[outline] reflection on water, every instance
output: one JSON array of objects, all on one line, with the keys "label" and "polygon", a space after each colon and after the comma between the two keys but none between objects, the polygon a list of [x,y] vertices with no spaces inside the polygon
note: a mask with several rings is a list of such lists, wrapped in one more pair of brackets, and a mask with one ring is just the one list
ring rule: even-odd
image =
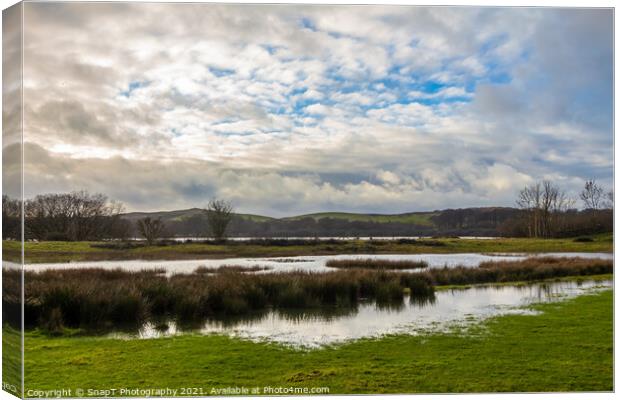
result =
[{"label": "reflection on water", "polygon": [[316,347],[356,339],[392,333],[408,333],[415,334],[423,331],[444,329],[456,323],[463,324],[501,314],[521,314],[534,312],[522,307],[534,303],[556,301],[588,292],[612,287],[612,280],[600,281],[535,283],[521,286],[493,286],[439,291],[432,299],[412,299],[405,297],[403,302],[388,304],[363,303],[353,308],[332,308],[312,310],[286,310],[268,311],[241,318],[231,318],[207,321],[198,326],[187,326],[169,321],[165,323],[148,323],[135,334],[115,333],[114,337],[127,337],[152,338],[188,332],[207,334],[218,333],[259,341],[272,341],[301,347]]},{"label": "reflection on water", "polygon": [[159,261],[142,260],[53,263],[29,264],[25,265],[25,270],[35,270],[71,268],[120,268],[136,271],[147,269],[164,268],[169,274],[176,273],[190,273],[199,267],[216,268],[226,265],[236,265],[244,267],[252,267],[258,265],[271,268],[266,271],[260,271],[257,273],[287,272],[294,271],[308,271],[319,272],[334,271],[334,268],[325,267],[328,259],[349,259],[366,258],[388,260],[426,261],[431,268],[442,267],[446,266],[451,267],[459,265],[467,267],[477,267],[481,262],[490,261],[513,261],[538,256],[571,257],[613,259],[613,253],[551,253],[529,254],[496,254],[462,253],[458,254],[369,254],[344,255],[256,258],[240,258],[189,260]]}]

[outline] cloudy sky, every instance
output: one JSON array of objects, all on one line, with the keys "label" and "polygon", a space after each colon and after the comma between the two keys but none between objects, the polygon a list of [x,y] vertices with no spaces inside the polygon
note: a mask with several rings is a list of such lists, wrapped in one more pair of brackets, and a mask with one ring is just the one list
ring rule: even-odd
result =
[{"label": "cloudy sky", "polygon": [[284,6],[161,4],[56,4],[26,3],[24,23],[24,125],[27,197],[39,193],[86,189],[123,202],[128,210],[167,210],[203,205],[212,197],[230,199],[239,211],[281,216],[328,210],[392,213],[454,207],[497,205],[512,206],[518,189],[538,179],[552,179],[574,195],[589,177],[611,188],[613,171],[612,98],[612,10],[573,9]]}]

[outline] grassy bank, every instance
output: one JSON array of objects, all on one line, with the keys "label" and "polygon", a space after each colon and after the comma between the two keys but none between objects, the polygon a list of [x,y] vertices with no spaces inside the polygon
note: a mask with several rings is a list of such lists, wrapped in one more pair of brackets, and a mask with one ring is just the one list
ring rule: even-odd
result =
[{"label": "grassy bank", "polygon": [[583,296],[568,301],[535,306],[543,315],[513,315],[494,318],[470,329],[467,335],[433,334],[422,336],[390,336],[375,340],[359,340],[342,346],[309,351],[302,351],[271,344],[259,344],[221,336],[187,336],[146,340],[123,340],[87,337],[69,337],[51,338],[35,332],[26,334],[26,389],[37,390],[64,388],[79,388],[198,387],[209,393],[212,388],[240,386],[330,387],[330,393],[407,393],[523,391],[609,391],[613,389],[613,374],[612,291]]},{"label": "grassy bank", "polygon": [[[101,260],[147,259],[156,260],[243,257],[271,257],[344,254],[408,254],[431,253],[498,253],[521,252],[535,253],[542,252],[613,252],[613,234],[607,234],[591,236],[592,241],[579,241],[572,238],[556,239],[505,238],[488,240],[455,239],[449,238],[410,240],[385,240],[363,241],[359,240],[322,242],[306,241],[286,243],[286,241],[269,241],[248,243],[238,242],[230,242],[222,244],[208,243],[185,243],[162,246],[142,246],[116,249],[94,242],[26,242],[25,254],[26,262],[32,263]],[[3,254],[5,260],[19,260],[20,242],[3,241]]]}]

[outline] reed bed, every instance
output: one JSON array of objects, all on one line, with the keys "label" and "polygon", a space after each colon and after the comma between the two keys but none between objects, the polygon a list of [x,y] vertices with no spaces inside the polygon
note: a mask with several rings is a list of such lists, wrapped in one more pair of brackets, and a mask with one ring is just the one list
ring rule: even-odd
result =
[{"label": "reed bed", "polygon": [[608,274],[613,273],[613,260],[553,257],[533,257],[522,260],[498,261],[483,262],[477,268],[456,267],[433,268],[425,272],[434,285],[462,285],[483,283],[529,281],[535,281],[557,277]]},{"label": "reed bed", "polygon": [[199,274],[210,273],[233,272],[254,272],[270,270],[273,268],[266,266],[255,265],[251,266],[229,265],[225,265],[218,267],[212,267],[200,266],[193,271]]},{"label": "reed bed", "polygon": [[428,267],[428,263],[424,261],[400,260],[365,259],[357,258],[359,259],[333,259],[326,262],[327,267],[342,269],[360,269],[383,270],[404,270],[423,269]]},{"label": "reed bed", "polygon": [[[90,269],[68,269],[25,272],[25,324],[29,327],[41,327],[51,332],[62,331],[62,327],[107,328],[122,326],[140,325],[150,319],[173,318],[182,323],[247,314],[268,309],[308,309],[326,307],[355,307],[362,300],[375,301],[379,304],[394,302],[403,302],[403,292],[408,289],[412,298],[433,296],[434,290],[427,277],[377,271],[338,271],[327,273],[293,272],[254,274],[225,270],[216,274],[195,273],[166,276],[153,270],[135,272],[94,268]],[[19,272],[5,271],[6,284],[19,286]],[[7,298],[3,305],[8,310],[18,307],[19,297]]]},{"label": "reed bed", "polygon": [[[25,272],[25,323],[27,327],[38,327],[53,333],[62,331],[64,327],[104,329],[142,325],[145,321],[171,318],[180,323],[198,323],[207,319],[225,319],[232,316],[245,316],[273,309],[279,312],[295,309],[307,310],[323,308],[353,309],[362,301],[374,301],[378,306],[395,307],[403,303],[403,293],[409,290],[411,301],[425,301],[433,298],[435,285],[457,285],[498,282],[531,281],[556,277],[607,274],[614,273],[612,260],[540,257],[517,261],[498,261],[486,262],[475,268],[460,267],[431,268],[421,272],[409,272],[355,268],[324,273],[300,272],[289,272],[254,274],[225,269],[215,274],[197,273],[166,275],[160,270],[146,270],[135,272],[118,269],[65,269]],[[19,324],[21,271],[3,268],[3,311]]]}]

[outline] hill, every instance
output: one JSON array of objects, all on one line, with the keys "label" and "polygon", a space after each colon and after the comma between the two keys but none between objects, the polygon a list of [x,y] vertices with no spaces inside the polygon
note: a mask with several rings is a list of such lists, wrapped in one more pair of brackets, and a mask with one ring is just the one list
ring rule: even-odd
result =
[{"label": "hill", "polygon": [[[170,211],[146,212],[134,212],[122,214],[121,217],[128,220],[133,221],[143,218],[148,217],[156,219],[157,218],[161,218],[164,222],[175,221],[182,221],[190,219],[194,217],[202,217],[204,214],[204,209],[192,208],[190,209]],[[236,213],[234,216],[247,220],[258,222],[263,222],[265,221],[274,220],[275,218],[265,216],[250,214]]]},{"label": "hill", "polygon": [[382,223],[394,222],[399,223],[413,224],[425,226],[432,226],[433,224],[430,218],[439,214],[435,212],[417,212],[398,214],[364,214],[356,213],[334,212],[323,212],[321,213],[315,213],[283,218],[283,220],[301,220],[307,218],[311,218],[317,221],[326,218],[339,219],[349,221],[373,222]]},{"label": "hill", "polygon": [[[433,235],[459,235],[492,236],[498,235],[501,224],[508,219],[514,217],[519,211],[513,208],[499,207],[488,207],[486,208],[472,208],[389,214],[333,212],[323,212],[280,218],[251,214],[235,214],[229,229],[230,236],[268,237],[279,236],[410,236]],[[203,210],[198,208],[158,212],[134,212],[121,215],[134,225],[136,220],[146,217],[161,218],[166,225],[171,236],[205,236],[207,228],[206,216]]]}]

